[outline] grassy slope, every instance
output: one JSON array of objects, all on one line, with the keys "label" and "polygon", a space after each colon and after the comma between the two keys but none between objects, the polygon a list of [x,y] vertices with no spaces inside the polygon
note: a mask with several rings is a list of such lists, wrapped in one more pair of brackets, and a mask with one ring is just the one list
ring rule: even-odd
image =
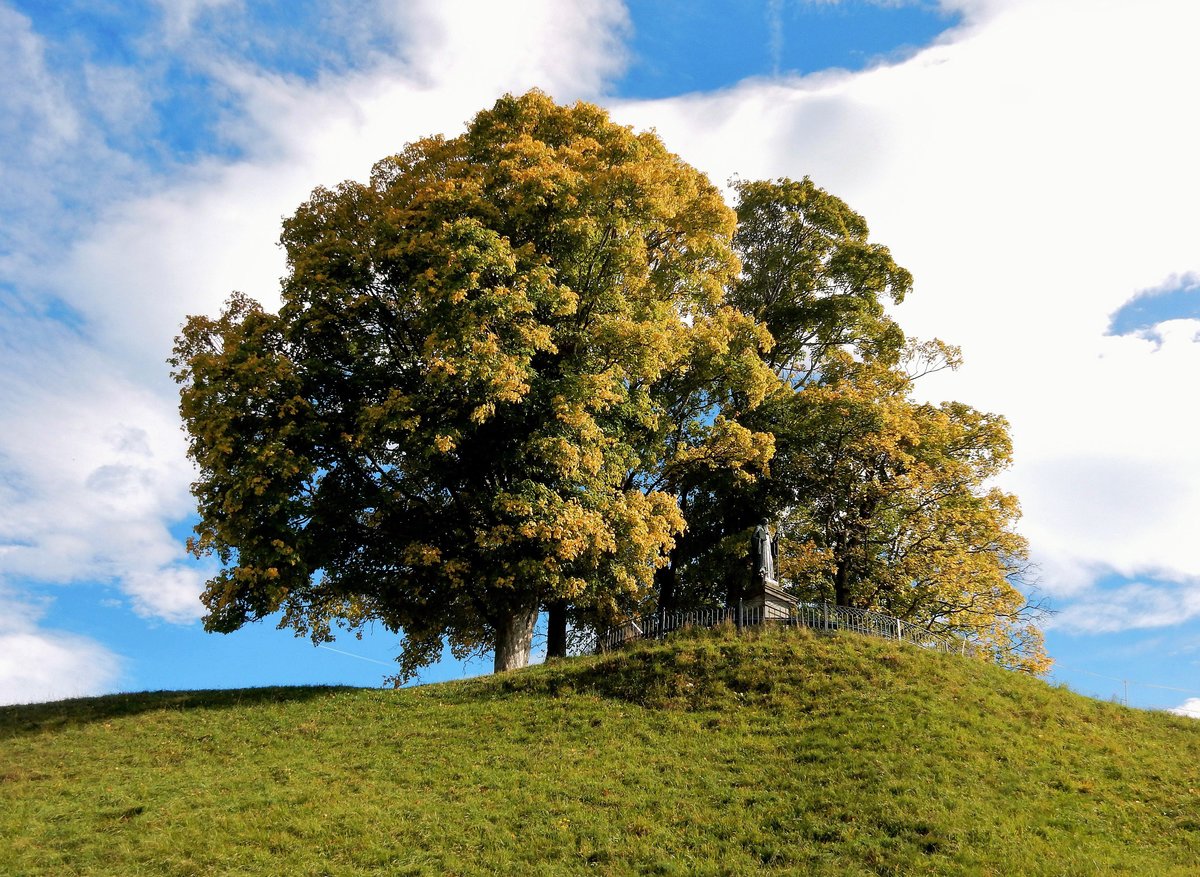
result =
[{"label": "grassy slope", "polygon": [[972,661],[878,640],[797,632],[736,636],[725,631],[484,679],[406,690],[290,689],[127,695],[0,709],[0,874],[719,874],[1194,874],[1200,858],[1200,723],[1101,703]]}]

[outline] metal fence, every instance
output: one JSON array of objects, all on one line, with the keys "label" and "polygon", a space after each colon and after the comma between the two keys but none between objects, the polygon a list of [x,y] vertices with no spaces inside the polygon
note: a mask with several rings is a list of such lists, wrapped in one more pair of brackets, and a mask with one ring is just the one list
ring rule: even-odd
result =
[{"label": "metal fence", "polygon": [[841,630],[913,643],[923,648],[955,654],[974,655],[974,647],[964,639],[938,634],[912,623],[878,612],[823,603],[797,605],[785,615],[776,611],[764,612],[763,607],[736,607],[667,612],[644,615],[609,628],[596,637],[594,651],[603,652],[635,639],[660,639],[674,631],[690,627],[707,628],[729,623],[739,628],[766,625],[786,627],[802,627],[825,631]]}]

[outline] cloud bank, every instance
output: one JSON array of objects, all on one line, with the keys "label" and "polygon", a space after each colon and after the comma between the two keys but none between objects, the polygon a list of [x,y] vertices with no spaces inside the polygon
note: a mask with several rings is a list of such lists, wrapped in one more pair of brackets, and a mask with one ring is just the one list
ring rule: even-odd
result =
[{"label": "cloud bank", "polygon": [[1177,707],[1167,710],[1168,712],[1187,717],[1200,719],[1200,698],[1190,698]]}]

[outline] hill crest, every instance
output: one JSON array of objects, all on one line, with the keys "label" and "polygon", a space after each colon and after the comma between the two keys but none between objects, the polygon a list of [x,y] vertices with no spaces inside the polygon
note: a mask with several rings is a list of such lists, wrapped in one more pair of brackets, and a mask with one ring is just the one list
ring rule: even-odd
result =
[{"label": "hill crest", "polygon": [[694,631],[601,656],[557,662],[514,673],[406,690],[296,689],[142,694],[0,709],[0,872],[18,874],[123,873],[472,874],[496,873],[1189,874],[1200,855],[1193,766],[1200,758],[1200,727],[1188,720],[1096,701],[981,662],[863,637],[791,631]]}]

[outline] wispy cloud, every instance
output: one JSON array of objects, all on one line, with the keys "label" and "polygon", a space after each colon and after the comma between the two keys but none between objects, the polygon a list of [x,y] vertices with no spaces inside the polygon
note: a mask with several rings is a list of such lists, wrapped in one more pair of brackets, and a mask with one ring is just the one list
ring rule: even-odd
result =
[{"label": "wispy cloud", "polygon": [[196,21],[205,11],[242,4],[240,0],[153,0],[162,12],[165,34],[171,42],[176,42],[191,34]]},{"label": "wispy cloud", "polygon": [[93,640],[61,631],[41,629],[38,624],[42,609],[29,601],[20,599],[0,581],[0,704],[35,702],[102,693],[111,689],[120,677],[122,659]]},{"label": "wispy cloud", "polygon": [[1105,588],[1094,588],[1073,596],[1060,612],[1048,620],[1047,628],[1074,633],[1103,634],[1126,630],[1163,628],[1183,624],[1200,616],[1200,578],[1191,578],[1177,582],[1137,582]]},{"label": "wispy cloud", "polygon": [[[19,252],[42,251],[41,236],[71,222],[61,214],[63,202],[77,186],[86,189],[94,185],[69,167],[66,160],[85,142],[87,123],[70,94],[66,82],[54,73],[47,58],[46,42],[33,31],[30,20],[9,7],[0,4],[0,54],[5,66],[5,87],[0,90],[0,269]],[[97,176],[109,173],[103,169]]]},{"label": "wispy cloud", "polygon": [[770,54],[773,75],[779,76],[784,46],[784,25],[783,20],[784,0],[767,0],[767,7],[766,11],[769,35],[768,49]]},{"label": "wispy cloud", "polygon": [[0,357],[0,456],[0,547],[0,571],[9,581],[28,580],[51,582],[114,581],[126,592],[137,612],[176,621],[192,621],[202,613],[198,598],[204,567],[186,561],[168,525],[186,518],[191,507],[186,488],[192,477],[174,411],[157,395],[115,374],[106,358],[62,346],[60,337],[69,333],[28,328],[30,342]]}]

